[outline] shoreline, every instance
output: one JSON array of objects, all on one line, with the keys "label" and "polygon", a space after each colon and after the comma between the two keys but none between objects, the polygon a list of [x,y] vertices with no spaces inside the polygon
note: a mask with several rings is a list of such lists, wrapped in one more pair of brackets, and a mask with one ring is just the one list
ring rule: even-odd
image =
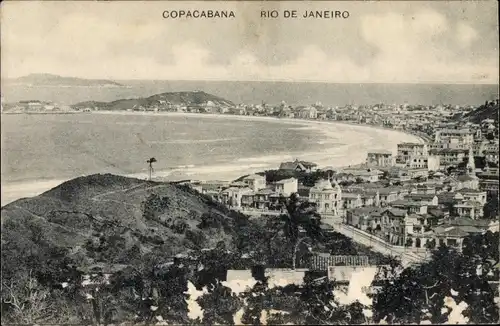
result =
[{"label": "shoreline", "polygon": [[237,115],[223,114],[179,112],[154,112],[148,111],[144,112],[132,111],[106,111],[91,111],[90,114],[105,114],[118,115],[151,116],[179,116],[202,117],[220,119],[229,119],[247,121],[259,121],[284,122],[292,124],[310,125],[311,124],[335,125],[335,124],[352,126],[362,128],[367,128],[398,133],[417,138],[422,142],[426,142],[426,140],[420,135],[408,131],[395,129],[386,127],[368,124],[360,124],[346,121],[330,120],[298,119],[300,118],[284,118],[264,116]]},{"label": "shoreline", "polygon": [[[315,155],[323,159],[315,161],[319,168],[331,167],[337,169],[363,164],[366,157],[366,151],[371,147],[392,147],[395,139],[402,139],[409,138],[421,142],[425,141],[420,137],[406,132],[383,127],[333,121],[251,116],[174,112],[166,112],[158,113],[99,111],[91,114],[113,114],[138,116],[142,115],[153,116],[177,116],[247,121],[265,121],[299,126],[321,132],[327,145],[329,139],[338,138],[338,131],[333,127],[337,125],[348,126],[351,130],[355,137],[361,137],[360,142],[344,145],[340,147],[334,147],[330,150],[305,152],[299,156],[306,160]],[[269,169],[276,169],[280,166],[278,161],[288,160],[291,155],[286,155],[282,153],[275,153],[270,156],[248,157],[240,157],[226,164],[199,166],[186,166],[158,172],[154,179],[164,182],[190,179],[201,180],[233,180],[244,175],[263,171]],[[22,180],[2,183],[1,207],[18,199],[35,196],[53,188],[75,177],[50,180],[45,179],[31,180]],[[130,174],[119,174],[124,176],[142,179],[147,178],[147,171],[138,171]],[[356,136],[356,134],[366,134],[367,130],[377,130],[369,137]],[[402,135],[398,137],[390,137],[390,133],[396,133]],[[357,157],[349,157],[346,153],[356,153]],[[352,151],[349,147],[357,147],[357,151]]]}]

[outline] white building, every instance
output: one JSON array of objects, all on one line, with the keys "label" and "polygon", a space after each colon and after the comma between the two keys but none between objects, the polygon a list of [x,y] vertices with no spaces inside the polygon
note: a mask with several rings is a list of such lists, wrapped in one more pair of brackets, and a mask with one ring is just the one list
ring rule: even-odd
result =
[{"label": "white building", "polygon": [[265,176],[257,175],[258,174],[253,174],[243,178],[242,181],[243,182],[250,188],[254,191],[257,191],[266,188],[266,180]]},{"label": "white building", "polygon": [[392,153],[388,151],[372,151],[367,154],[367,157],[366,162],[368,165],[382,167],[390,167],[394,166],[395,160]]},{"label": "white building", "polygon": [[310,190],[309,195],[309,201],[315,203],[316,203],[318,213],[322,214],[338,216],[341,215],[342,207],[342,192],[340,187],[335,181],[333,186],[331,180],[319,179],[316,183]]},{"label": "white building", "polygon": [[290,196],[292,194],[297,192],[298,190],[298,180],[295,178],[288,178],[290,179],[286,179],[278,181],[273,184],[274,188],[274,191],[286,197]]},{"label": "white building", "polygon": [[399,143],[397,146],[397,151],[396,164],[400,166],[407,167],[412,167],[417,168],[424,164],[427,168],[427,160],[429,155],[428,150],[427,144],[421,143]]}]

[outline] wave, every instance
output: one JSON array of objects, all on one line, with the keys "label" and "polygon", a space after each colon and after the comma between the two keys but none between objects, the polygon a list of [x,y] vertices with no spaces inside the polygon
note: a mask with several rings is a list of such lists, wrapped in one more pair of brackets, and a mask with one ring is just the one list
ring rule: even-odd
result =
[{"label": "wave", "polygon": [[290,154],[282,154],[280,155],[271,155],[265,156],[249,157],[236,159],[236,162],[274,162],[279,161],[290,160],[294,157]]},{"label": "wave", "polygon": [[147,141],[148,144],[187,144],[208,143],[213,143],[229,141],[235,140],[240,138],[219,138],[215,139],[189,139],[169,140],[165,140]]}]

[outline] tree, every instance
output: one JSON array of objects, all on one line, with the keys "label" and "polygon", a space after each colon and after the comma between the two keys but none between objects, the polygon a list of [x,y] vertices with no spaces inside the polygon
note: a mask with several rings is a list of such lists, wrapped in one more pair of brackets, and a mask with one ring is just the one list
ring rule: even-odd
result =
[{"label": "tree", "polygon": [[153,163],[155,163],[158,161],[153,157],[152,157],[145,162],[148,163],[149,167],[149,179],[151,182],[152,177],[153,167]]},{"label": "tree", "polygon": [[433,252],[431,260],[416,266],[407,267],[400,275],[384,281],[380,292],[376,293],[373,300],[374,316],[375,323],[383,319],[390,323],[418,323],[427,320],[435,324],[447,322],[449,311],[443,307],[446,298],[453,298],[456,303],[465,302],[468,306],[463,314],[469,318],[472,323],[493,323],[498,321],[498,308],[494,302],[493,290],[489,283],[486,273],[477,273],[479,264],[469,257],[443,245]]},{"label": "tree", "polygon": [[485,204],[483,209],[484,215],[485,218],[490,219],[497,219],[499,215],[499,204],[498,197],[497,195],[493,195],[488,197],[487,200]]},{"label": "tree", "polygon": [[40,323],[50,318],[53,311],[49,298],[50,293],[48,289],[40,285],[30,270],[28,273],[22,273],[8,283],[2,280],[2,306],[7,309],[2,309],[2,315],[4,314],[11,319],[10,322],[28,324]]},{"label": "tree", "polygon": [[[320,216],[317,212],[315,205],[309,202],[300,200],[298,194],[294,193],[289,198],[286,204],[286,208],[287,214],[281,215],[281,218],[284,223],[283,224],[284,233],[289,240],[293,243],[292,260],[292,268],[296,269],[296,256],[300,244],[308,238],[313,241],[319,240],[322,236]],[[303,230],[305,234],[301,235],[301,230]]]},{"label": "tree", "polygon": [[234,321],[233,316],[240,307],[241,303],[238,297],[234,294],[230,288],[224,286],[218,281],[213,288],[209,290],[209,293],[204,295],[197,299],[197,301],[203,310],[203,323],[209,325],[219,324],[228,325],[234,325]]}]

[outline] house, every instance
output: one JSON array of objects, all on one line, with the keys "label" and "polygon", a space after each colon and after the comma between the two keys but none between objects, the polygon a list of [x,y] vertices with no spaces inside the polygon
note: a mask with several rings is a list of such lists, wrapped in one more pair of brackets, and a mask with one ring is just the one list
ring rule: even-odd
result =
[{"label": "house", "polygon": [[487,170],[478,174],[479,182],[479,187],[481,190],[485,190],[489,194],[494,195],[498,195],[499,185],[499,170],[497,167],[496,169],[488,168]]},{"label": "house", "polygon": [[427,214],[427,211],[428,205],[421,202],[416,202],[408,200],[398,200],[391,203],[390,204],[392,207],[401,209],[406,211],[410,214]]},{"label": "house", "polygon": [[298,192],[298,181],[297,179],[292,177],[287,179],[281,180],[274,182],[272,186],[273,186],[275,192],[284,196],[287,197],[294,193]]},{"label": "house", "polygon": [[428,183],[422,184],[418,184],[414,189],[414,193],[417,194],[423,194],[432,195],[436,194],[436,184],[427,182]]},{"label": "house", "polygon": [[404,197],[405,200],[422,203],[422,204],[430,206],[438,206],[439,200],[437,195],[433,194],[416,194],[412,193],[405,196]]},{"label": "house", "polygon": [[384,173],[381,171],[376,169],[356,168],[348,168],[341,171],[344,173],[352,174],[356,179],[360,178],[362,181],[367,182],[379,182],[379,177]]},{"label": "house", "polygon": [[461,251],[462,249],[464,239],[470,235],[483,233],[488,229],[490,222],[483,220],[472,220],[474,219],[460,217],[446,222],[446,223],[435,228],[426,235],[426,242],[431,243],[437,248],[441,244],[456,248]]},{"label": "house", "polygon": [[400,199],[400,194],[401,188],[399,187],[385,187],[383,188],[379,188],[377,189],[379,200],[379,205],[383,205],[382,206]]},{"label": "house", "polygon": [[317,117],[317,109],[314,107],[298,107],[296,112],[295,113],[298,118],[303,119],[316,119]]},{"label": "house", "polygon": [[357,208],[363,206],[363,202],[361,196],[361,194],[356,192],[348,192],[346,191],[342,193],[342,206],[344,210],[349,209]]},{"label": "house", "polygon": [[220,192],[219,197],[221,202],[226,205],[232,207],[236,207],[238,208],[242,206],[242,200],[243,196],[253,195],[254,191],[248,187],[236,187],[232,186],[225,189]]},{"label": "house", "polygon": [[483,206],[485,205],[480,203],[480,202],[468,200],[463,200],[453,206],[453,212],[454,212],[456,216],[462,217],[466,217],[472,219],[476,219],[482,217],[484,213],[483,212]]},{"label": "house", "polygon": [[408,222],[408,215],[406,210],[395,208],[390,208],[383,211],[381,215],[381,233],[386,241],[392,244],[399,245],[404,245],[406,238],[406,233],[412,233],[412,229],[413,223]]},{"label": "house", "polygon": [[273,189],[267,188],[257,191],[254,195],[254,204],[255,208],[260,209],[269,209],[271,202],[271,196],[276,194]]},{"label": "house", "polygon": [[469,154],[469,149],[432,149],[429,154],[439,157],[440,167],[445,168],[452,166],[457,166],[465,160]]},{"label": "house", "polygon": [[243,183],[254,191],[258,191],[258,190],[266,188],[266,177],[264,176],[259,175],[255,174],[253,174],[243,178],[242,181]]},{"label": "house", "polygon": [[474,135],[472,131],[468,128],[454,127],[456,128],[440,128],[436,130],[435,135],[435,142],[438,143],[446,142],[447,140],[454,139],[456,140],[458,144],[471,145],[474,141]]},{"label": "house", "polygon": [[483,190],[479,190],[468,188],[463,188],[457,191],[457,193],[459,193],[463,196],[463,200],[468,201],[474,201],[478,202],[482,205],[486,204],[487,198],[487,192]]},{"label": "house", "polygon": [[294,172],[302,172],[309,173],[314,171],[317,170],[317,164],[310,162],[302,161],[296,160],[292,162],[284,162],[280,164],[279,170]]},{"label": "house", "polygon": [[414,163],[414,160],[421,160],[422,165],[424,159],[425,161],[429,154],[428,152],[428,148],[427,144],[423,143],[416,143],[406,142],[404,143],[399,143],[397,146],[397,154],[395,163],[403,167],[410,167],[412,162]]},{"label": "house", "polygon": [[382,213],[386,210],[379,207],[371,206],[362,207],[346,210],[346,218],[345,220],[346,224],[351,225],[355,227],[365,231],[370,229],[374,230],[377,229],[381,229],[381,222]]},{"label": "house", "polygon": [[390,167],[394,166],[395,162],[395,158],[393,156],[392,152],[386,151],[381,151],[383,150],[379,151],[376,151],[368,152],[366,162],[366,164],[371,166],[386,167]]},{"label": "house", "polygon": [[339,216],[342,210],[342,192],[340,187],[335,181],[333,186],[331,180],[321,179],[316,182],[314,186],[310,188],[309,193],[309,201],[315,203],[317,207],[317,212],[321,214]]}]

